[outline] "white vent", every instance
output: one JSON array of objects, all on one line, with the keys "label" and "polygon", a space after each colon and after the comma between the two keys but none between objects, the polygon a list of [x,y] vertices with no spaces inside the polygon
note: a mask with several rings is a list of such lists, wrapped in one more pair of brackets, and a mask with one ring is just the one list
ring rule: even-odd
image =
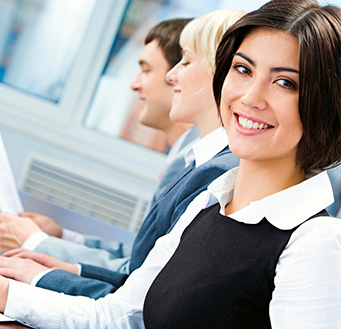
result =
[{"label": "white vent", "polygon": [[99,183],[76,174],[72,172],[61,169],[36,159],[32,159],[23,184],[22,189],[27,192],[40,198],[61,206],[78,212],[113,224],[136,233],[145,215],[148,205],[148,201]]}]

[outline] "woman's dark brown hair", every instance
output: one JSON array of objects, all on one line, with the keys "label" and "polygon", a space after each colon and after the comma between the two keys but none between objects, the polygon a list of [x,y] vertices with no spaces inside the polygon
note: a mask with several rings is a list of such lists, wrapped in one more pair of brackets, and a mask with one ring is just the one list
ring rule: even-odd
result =
[{"label": "woman's dark brown hair", "polygon": [[299,82],[299,112],[303,127],[303,135],[297,148],[296,161],[299,167],[306,172],[310,170],[319,170],[341,162],[341,27],[341,9],[335,6],[320,6],[315,0],[272,0],[257,10],[244,16],[226,32],[218,48],[216,56],[216,71],[214,76],[213,87],[216,101],[220,110],[221,93],[222,87],[231,65],[232,56],[237,50],[245,37],[252,30],[259,28],[272,28],[289,33],[297,38],[300,50],[299,69],[300,73]]}]

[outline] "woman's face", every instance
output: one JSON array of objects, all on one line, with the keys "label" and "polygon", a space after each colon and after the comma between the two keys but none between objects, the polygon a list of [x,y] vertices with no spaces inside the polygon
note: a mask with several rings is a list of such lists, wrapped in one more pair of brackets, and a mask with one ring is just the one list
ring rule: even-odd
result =
[{"label": "woman's face", "polygon": [[211,107],[214,103],[212,83],[213,78],[206,68],[203,61],[203,56],[195,53],[188,48],[184,47],[183,54],[181,61],[168,72],[166,77],[168,82],[172,84],[174,88],[174,96],[172,102],[172,108],[170,114],[170,118],[174,121],[184,122],[188,123],[199,124],[208,111],[208,107]]},{"label": "woman's face", "polygon": [[253,160],[281,160],[296,161],[296,150],[303,133],[298,107],[299,85],[299,47],[296,38],[283,32],[260,28],[253,31],[246,37],[233,57],[232,64],[224,83],[222,91],[221,106],[221,114],[224,125],[228,133],[230,147],[233,153],[242,159]]}]

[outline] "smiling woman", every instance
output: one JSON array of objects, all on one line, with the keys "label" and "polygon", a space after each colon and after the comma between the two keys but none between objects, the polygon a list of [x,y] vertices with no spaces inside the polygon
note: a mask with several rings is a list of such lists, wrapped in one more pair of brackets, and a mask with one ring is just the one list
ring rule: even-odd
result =
[{"label": "smiling woman", "polygon": [[[166,236],[161,246],[167,250],[174,241],[178,243],[177,248],[148,291],[144,305],[144,319],[147,328],[307,328],[337,328],[340,318],[341,297],[333,292],[341,286],[340,255],[341,220],[329,217],[324,209],[333,201],[331,186],[324,168],[340,162],[341,116],[340,86],[341,10],[335,7],[322,8],[314,1],[287,1],[270,1],[260,9],[243,17],[227,31],[217,51],[217,66],[213,86],[221,118],[228,133],[231,150],[241,158],[239,169],[228,172],[209,185],[207,193],[194,200],[166,241]],[[210,207],[210,198],[220,203]],[[323,49],[323,54],[316,55],[319,49]]]},{"label": "smiling woman", "polygon": [[[279,58],[288,57],[287,53],[290,49],[293,62],[292,67],[286,67],[285,63],[278,61],[278,67],[268,68],[273,75],[277,74],[278,79],[273,81],[286,92],[290,96],[296,97],[297,101],[296,107],[300,118],[304,133],[297,147],[296,159],[299,166],[306,172],[313,169],[322,169],[339,161],[339,157],[341,147],[339,133],[331,134],[329,128],[336,132],[340,132],[340,95],[331,94],[329,90],[340,90],[340,68],[339,64],[340,52],[340,20],[339,16],[340,8],[333,6],[326,6],[320,14],[315,1],[302,1],[302,6],[312,6],[311,11],[304,20],[294,20],[295,15],[300,9],[299,5],[293,13],[288,13],[286,19],[278,17],[279,22],[283,21],[281,30],[269,21],[260,27],[267,29],[274,29],[282,33],[282,39],[288,39],[286,43],[292,47],[285,50]],[[238,69],[233,66],[232,61],[236,61],[235,56],[227,56],[233,52],[237,52],[240,43],[244,38],[244,34],[253,30],[250,26],[241,26],[238,30],[239,38],[233,38],[224,42],[217,56],[217,61],[225,64],[218,65],[215,77],[215,85],[214,90],[217,103],[223,105],[224,81],[230,79],[231,74],[227,75],[228,71]],[[252,70],[256,63],[251,59],[246,59],[237,54],[236,57],[243,59],[244,68],[239,67],[240,73],[244,72],[245,76],[250,76],[252,81],[259,79],[257,75],[253,76]],[[269,86],[269,82],[260,87],[260,95],[264,96]],[[331,30],[330,35],[326,36],[321,27],[327,25]],[[330,61],[330,72],[320,65]],[[257,17],[250,14],[254,25],[258,26]],[[319,84],[312,79],[312,72],[319,77]],[[287,11],[280,5],[278,16]],[[294,109],[290,108],[281,111],[284,116],[286,111]],[[286,131],[292,133],[292,127]],[[274,46],[271,51],[276,51]],[[276,42],[275,38],[270,42]],[[266,41],[262,40],[264,46]],[[282,46],[277,42],[278,47]],[[263,54],[264,58],[268,56]]]},{"label": "smiling woman", "polygon": [[133,272],[122,287],[114,293],[98,300],[63,295],[0,278],[0,311],[21,321],[26,321],[38,328],[117,328],[178,329],[239,328],[285,329],[338,328],[340,323],[341,293],[341,220],[327,216],[325,208],[333,202],[333,193],[325,168],[341,161],[341,68],[339,64],[341,53],[341,10],[333,6],[321,7],[315,0],[272,0],[259,9],[244,16],[226,32],[217,50],[217,67],[213,81],[214,94],[223,121],[230,136],[231,147],[241,158],[240,167],[230,170],[218,178],[203,192],[193,200],[170,232],[158,240],[142,266]]},{"label": "smiling woman", "polygon": [[174,89],[174,96],[170,116],[171,120],[175,121],[191,123],[197,125],[201,139],[222,125],[217,112],[217,107],[213,96],[212,83],[215,66],[215,52],[226,29],[245,14],[240,11],[234,11],[221,9],[213,11],[194,20],[185,27],[180,37],[180,44],[182,48],[182,60],[167,73],[167,79]]},{"label": "smiling woman", "polygon": [[[302,136],[303,131],[298,109],[299,87],[299,56],[297,39],[291,35],[281,31],[262,28],[252,31],[245,39],[233,57],[231,68],[225,80],[222,91],[221,117],[229,135],[231,151],[241,158],[251,160],[262,160],[261,167],[268,166],[271,172],[276,173],[275,162],[280,164],[279,171],[283,173],[283,165],[286,160],[284,168],[291,169],[296,167],[296,148]],[[301,168],[297,168],[299,173],[298,182],[303,181],[304,175]]]}]

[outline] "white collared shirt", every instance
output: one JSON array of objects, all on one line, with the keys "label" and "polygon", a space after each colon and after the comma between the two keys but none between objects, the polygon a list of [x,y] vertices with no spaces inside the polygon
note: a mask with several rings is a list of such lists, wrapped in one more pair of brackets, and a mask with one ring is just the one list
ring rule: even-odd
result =
[{"label": "white collared shirt", "polygon": [[166,158],[165,163],[168,166],[175,158],[178,154],[180,150],[182,145],[186,138],[189,134],[193,128],[189,129],[188,129],[174,142],[175,143],[171,146]]},{"label": "white collared shirt", "polygon": [[[158,179],[162,179],[161,178],[166,169],[177,157],[181,156],[183,157],[186,151],[187,150],[200,138],[197,126],[193,126],[192,128],[186,130],[174,143],[170,148],[170,149],[166,157],[166,159],[162,167],[158,176]],[[193,133],[197,133],[197,137],[193,140],[183,147],[183,144],[190,133],[193,134]]]},{"label": "white collared shirt", "polygon": [[[85,297],[67,296],[10,280],[8,300],[4,314],[22,321],[27,321],[36,328],[110,328],[131,329],[144,328],[142,313],[143,304],[147,292],[154,279],[173,254],[179,243],[183,231],[201,210],[218,201],[223,215],[225,206],[232,196],[237,167],[219,177],[203,192],[193,200],[170,233],[159,239],[142,266],[131,274],[124,285],[114,293],[96,301]],[[273,329],[282,329],[341,328],[341,220],[329,217],[317,217],[302,224],[292,235],[278,262],[276,269],[275,288],[270,306],[271,325]],[[251,225],[258,222],[265,216],[278,228],[290,228],[300,224],[333,202],[332,190],[327,173],[323,172],[293,187],[260,200],[229,216],[235,220],[242,221]]]},{"label": "white collared shirt", "polygon": [[219,127],[203,137],[188,150],[185,156],[186,167],[193,161],[196,160],[196,167],[201,165],[208,161],[227,146],[229,142],[228,140],[228,136],[224,127]]}]

